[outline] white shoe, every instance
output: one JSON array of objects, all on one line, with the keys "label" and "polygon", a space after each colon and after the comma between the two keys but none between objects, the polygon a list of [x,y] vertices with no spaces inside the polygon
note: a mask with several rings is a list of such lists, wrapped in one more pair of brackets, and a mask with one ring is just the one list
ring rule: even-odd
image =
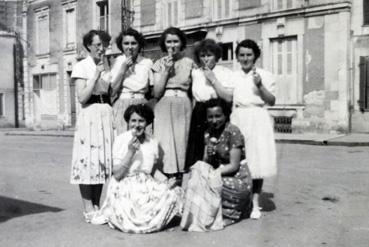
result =
[{"label": "white shoe", "polygon": [[256,220],[261,218],[261,212],[259,207],[253,207],[252,211],[250,215],[251,220],[252,219],[256,219]]},{"label": "white shoe", "polygon": [[105,215],[100,212],[96,212],[96,214],[91,218],[90,223],[94,225],[102,225],[108,223],[108,219],[105,216]]}]

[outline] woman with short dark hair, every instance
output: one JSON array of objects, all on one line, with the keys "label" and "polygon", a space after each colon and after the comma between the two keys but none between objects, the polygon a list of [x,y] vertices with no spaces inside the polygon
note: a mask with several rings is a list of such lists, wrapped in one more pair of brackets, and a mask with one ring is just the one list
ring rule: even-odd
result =
[{"label": "woman with short dark hair", "polygon": [[191,100],[188,96],[192,81],[191,73],[196,64],[189,58],[184,56],[183,51],[186,46],[186,38],[184,33],[179,29],[174,27],[170,27],[163,32],[160,39],[160,46],[162,50],[167,55],[156,61],[152,68],[154,76],[154,85],[153,90],[154,96],[158,101],[155,107],[154,134],[164,152],[163,163],[163,171],[167,176],[176,177],[180,183],[184,172],[186,151],[192,108]]},{"label": "woman with short dark hair", "polygon": [[[232,79],[234,82],[234,87],[233,94],[226,94],[226,99],[233,102],[233,111],[231,117],[231,122],[239,127],[246,140],[245,144],[248,163],[253,180],[253,209],[250,217],[258,220],[261,216],[259,205],[259,198],[262,188],[264,178],[273,176],[277,173],[276,154],[273,125],[272,120],[265,106],[273,106],[275,103],[276,84],[274,76],[269,72],[261,68],[257,68],[255,64],[261,53],[260,49],[254,40],[247,39],[240,42],[236,48],[236,57],[241,66],[241,70],[234,72]],[[221,88],[220,84],[216,83],[217,87]]]},{"label": "woman with short dark hair", "polygon": [[115,62],[111,71],[112,76],[111,81],[112,79],[113,98],[117,99],[113,102],[113,114],[115,135],[119,135],[127,130],[127,124],[122,117],[127,107],[133,104],[140,104],[148,102],[144,95],[148,92],[150,77],[152,76],[151,72],[152,60],[144,57],[140,53],[144,47],[145,41],[143,35],[133,28],[128,28],[128,29],[120,33],[116,40],[117,47],[124,53],[117,57]]},{"label": "woman with short dark hair", "polygon": [[108,223],[112,226],[119,229],[124,232],[135,233],[149,233],[163,229],[180,210],[182,190],[178,187],[174,187],[174,180],[169,180],[157,170],[155,165],[159,157],[158,145],[157,141],[149,136],[145,130],[148,125],[152,123],[154,116],[152,109],[148,106],[143,104],[137,105],[130,105],[123,114],[130,130],[119,135],[114,142],[113,155],[113,175],[109,184],[105,201],[100,211],[95,214],[92,220],[92,224],[103,224]]},{"label": "woman with short dark hair", "polygon": [[[80,191],[84,208],[84,215],[86,222],[90,222],[92,216],[99,207],[99,203],[103,185],[111,173],[111,167],[112,159],[111,152],[113,139],[112,118],[112,110],[110,105],[109,84],[109,73],[103,65],[103,59],[105,48],[101,38],[101,32],[96,30],[90,30],[83,38],[83,44],[88,53],[87,57],[79,62],[74,66],[71,78],[75,80],[78,99],[82,106],[78,115],[74,139],[71,178],[71,184],[79,184]],[[108,34],[104,34],[104,40],[107,40]]]}]

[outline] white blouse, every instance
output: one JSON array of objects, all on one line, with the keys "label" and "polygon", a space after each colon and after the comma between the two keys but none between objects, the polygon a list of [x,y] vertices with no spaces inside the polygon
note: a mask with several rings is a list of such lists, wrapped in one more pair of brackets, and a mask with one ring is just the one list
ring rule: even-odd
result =
[{"label": "white blouse", "polygon": [[[192,88],[192,92],[194,97],[197,102],[204,102],[212,98],[218,98],[217,94],[213,86],[210,82],[208,82],[201,68],[192,70],[192,75],[193,81]],[[233,89],[232,73],[233,72],[229,69],[220,65],[216,65],[213,69],[215,76],[222,85],[229,90]]]},{"label": "white blouse", "polygon": [[[263,106],[265,103],[260,96],[259,89],[254,85],[252,71],[246,74],[243,70],[233,72],[232,81],[234,82],[233,99],[233,105],[237,106],[241,106],[258,105]],[[261,76],[262,84],[271,94],[275,95],[276,91],[276,82],[273,74],[263,69],[257,68],[256,71]]]},{"label": "white blouse", "polygon": [[[97,67],[92,57],[91,56],[87,56],[86,58],[78,62],[74,67],[72,73],[71,78],[76,79],[85,79],[87,85],[87,83],[91,83],[91,78],[92,80],[94,76],[96,71],[96,67]],[[110,82],[109,77],[110,79],[110,72],[103,71],[101,74],[100,79],[95,85],[92,94],[102,94],[107,93],[109,88]]]},{"label": "white blouse", "polygon": [[[153,167],[157,160],[159,155],[158,146],[158,142],[154,139],[150,137],[146,133],[146,138],[144,142],[140,146],[139,150],[137,150],[132,160],[129,170],[128,174],[132,174],[138,172],[144,172],[148,174],[152,173]],[[128,151],[128,147],[129,141],[133,138],[132,131],[128,131],[121,134],[115,139],[113,147],[113,167],[120,167],[123,159]]]},{"label": "white blouse", "polygon": [[[143,58],[134,65],[134,72],[124,79],[123,84],[123,88],[122,92],[137,93],[146,93],[148,90],[150,80],[152,80],[152,75],[151,68],[153,64],[152,60],[147,58]],[[126,59],[126,55],[121,55],[117,57],[111,70],[111,81],[114,81],[117,77],[121,67],[123,63]]]}]

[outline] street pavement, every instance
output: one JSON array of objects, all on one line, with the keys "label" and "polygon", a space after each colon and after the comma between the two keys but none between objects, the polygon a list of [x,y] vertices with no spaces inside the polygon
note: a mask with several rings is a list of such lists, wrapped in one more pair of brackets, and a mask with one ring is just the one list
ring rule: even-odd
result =
[{"label": "street pavement", "polygon": [[248,247],[271,246],[275,247],[318,246],[367,247],[369,242],[369,150],[368,146],[340,145],[303,145],[296,143],[277,143],[279,171],[276,177],[266,180],[262,197],[263,217],[258,221],[246,219],[221,231],[206,233],[184,232],[175,224],[162,232],[144,235],[138,234],[128,234],[113,230],[106,226],[96,226],[84,223],[81,213],[81,201],[77,187],[69,184],[70,163],[72,150],[72,140],[71,136],[7,135],[5,131],[0,133],[0,246],[148,246],[152,247],[175,246],[236,246]]}]

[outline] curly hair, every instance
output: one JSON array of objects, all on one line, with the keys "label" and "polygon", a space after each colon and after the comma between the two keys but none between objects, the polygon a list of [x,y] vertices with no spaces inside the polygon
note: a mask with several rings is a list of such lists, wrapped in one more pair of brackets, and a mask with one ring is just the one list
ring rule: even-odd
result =
[{"label": "curly hair", "polygon": [[212,39],[206,39],[201,41],[195,46],[194,52],[195,62],[199,65],[201,64],[200,57],[201,53],[205,52],[209,52],[215,55],[216,62],[218,62],[222,55],[222,50],[221,46]]},{"label": "curly hair", "polygon": [[90,46],[92,44],[94,36],[97,35],[100,37],[101,40],[100,33],[100,31],[96,30],[91,30],[83,36],[83,45],[88,52],[90,52],[90,49],[87,47]]},{"label": "curly hair", "polygon": [[185,33],[178,28],[174,27],[169,27],[162,33],[159,39],[159,45],[161,49],[163,52],[167,52],[166,46],[165,45],[165,41],[167,37],[168,34],[177,35],[179,38],[181,42],[181,47],[180,49],[181,51],[185,49],[187,44],[186,36]]},{"label": "curly hair", "polygon": [[229,120],[231,112],[231,108],[229,103],[228,103],[224,100],[220,98],[214,98],[205,102],[205,108],[207,109],[216,107],[220,107],[221,108],[223,112],[226,117],[227,121]]},{"label": "curly hair", "polygon": [[151,107],[146,104],[132,104],[134,105],[130,105],[125,111],[124,114],[124,118],[127,123],[128,123],[133,113],[135,113],[142,117],[146,120],[147,124],[148,125],[152,123],[154,119],[154,113]]},{"label": "curly hair", "polygon": [[139,53],[144,46],[145,44],[145,39],[141,33],[136,30],[132,28],[128,28],[127,30],[121,32],[116,39],[116,44],[120,51],[121,49],[122,53],[123,51],[122,43],[124,36],[133,36],[137,42],[139,46],[139,50],[138,51]]}]

